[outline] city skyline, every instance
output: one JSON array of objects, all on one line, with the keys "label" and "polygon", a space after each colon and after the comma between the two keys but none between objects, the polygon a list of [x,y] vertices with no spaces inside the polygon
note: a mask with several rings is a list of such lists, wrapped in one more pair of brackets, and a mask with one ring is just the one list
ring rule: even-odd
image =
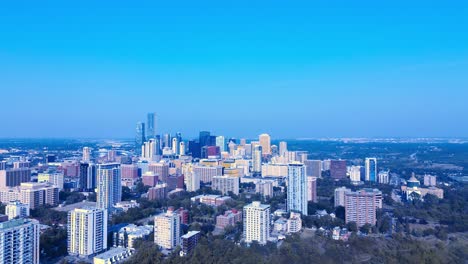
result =
[{"label": "city skyline", "polygon": [[254,137],[266,131],[276,138],[333,137],[462,137],[468,135],[468,125],[461,122],[468,114],[464,98],[468,98],[468,49],[466,3],[428,3],[424,1],[377,3],[370,1],[333,5],[324,1],[297,1],[295,5],[271,1],[224,3],[210,1],[184,4],[144,2],[140,7],[125,3],[83,1],[74,4],[55,1],[40,4],[32,1],[27,4],[6,3],[0,11],[0,24],[4,25],[0,42],[0,78],[2,82],[2,113],[4,117],[0,137],[131,138],[137,121],[147,122],[146,113],[157,112],[159,120],[156,129],[160,132],[179,131],[185,135],[195,135],[200,130],[214,131],[221,135]]}]

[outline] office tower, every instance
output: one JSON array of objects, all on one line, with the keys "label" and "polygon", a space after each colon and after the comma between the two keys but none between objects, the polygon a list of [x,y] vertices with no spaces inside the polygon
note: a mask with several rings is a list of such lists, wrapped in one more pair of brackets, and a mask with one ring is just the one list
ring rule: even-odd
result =
[{"label": "office tower", "polygon": [[35,264],[40,264],[39,258],[40,254],[39,241],[40,236],[39,231],[39,223],[37,220],[20,218],[21,219],[15,219],[0,223],[0,263],[18,264],[22,263]]},{"label": "office tower", "polygon": [[[390,180],[390,175],[389,171],[380,171],[378,174],[378,183],[383,184],[388,184]],[[435,176],[431,176],[434,177],[434,186],[435,184]],[[426,176],[425,178],[425,183],[426,181]]]},{"label": "office tower", "polygon": [[342,206],[344,207],[345,205],[345,193],[352,190],[345,187],[339,187],[341,188],[336,188],[334,192],[334,205],[335,207]]},{"label": "office tower", "polygon": [[200,147],[208,146],[210,143],[210,132],[208,131],[201,131],[199,134],[199,139]]},{"label": "office tower", "polygon": [[[427,186],[436,186],[436,176],[432,175],[430,175],[426,174],[425,176],[424,174],[424,185]],[[386,173],[384,172],[380,172],[379,175],[379,180],[380,178],[380,174],[382,173]],[[389,173],[387,170],[386,174],[388,175]],[[388,181],[387,182],[388,184]]]},{"label": "office tower", "polygon": [[79,170],[79,187],[80,189],[85,191],[87,190],[91,190],[95,189],[96,185],[96,167],[94,164],[86,163],[80,163]]},{"label": "office tower", "polygon": [[368,181],[376,182],[377,180],[377,159],[375,158],[366,158],[365,161],[365,169],[366,173],[365,180]]},{"label": "office tower", "polygon": [[262,166],[262,153],[263,151],[262,146],[256,145],[253,150],[252,153],[252,175],[255,176],[261,176]]},{"label": "office tower", "polygon": [[305,160],[304,163],[306,167],[307,176],[319,177],[319,178],[321,177],[322,167],[322,161],[320,160]]},{"label": "office tower", "polygon": [[189,231],[189,232],[181,237],[181,247],[180,256],[186,256],[195,248],[198,243],[199,239],[200,239],[201,235],[200,231]]},{"label": "office tower", "polygon": [[175,138],[172,138],[172,153],[175,155],[179,154],[178,153],[178,149],[179,143],[177,137],[173,137]]},{"label": "office tower", "polygon": [[193,141],[195,140],[192,140],[188,142],[188,152],[190,153],[193,158],[201,158],[201,148],[199,142]]},{"label": "office tower", "polygon": [[308,199],[306,200],[316,203],[317,201],[317,189],[316,191],[317,183],[317,177],[309,176],[307,176],[307,193]]},{"label": "office tower", "polygon": [[247,243],[251,243],[256,240],[259,244],[266,244],[269,238],[270,230],[270,205],[261,204],[259,201],[255,201],[248,205],[243,207],[243,229],[244,241]]},{"label": "office tower", "polygon": [[336,179],[345,179],[347,176],[346,160],[331,160],[330,163],[330,174],[331,178]]},{"label": "office tower", "polygon": [[166,163],[158,162],[160,163],[150,163],[148,167],[148,171],[150,171],[154,173],[159,176],[159,180],[163,181],[165,182],[169,176],[169,165]]},{"label": "office tower", "polygon": [[57,206],[59,199],[59,192],[58,187],[51,185],[47,183],[27,182],[15,187],[1,188],[0,191],[0,203],[6,203],[17,200],[23,203],[29,205],[32,210],[40,206],[46,205]]},{"label": "office tower", "polygon": [[144,142],[144,143],[141,148],[141,157],[146,160],[153,161],[157,160],[159,153],[159,144],[157,141],[157,139],[151,139],[148,141]]},{"label": "office tower", "polygon": [[171,135],[169,133],[165,133],[163,136],[163,144],[162,144],[164,148],[166,147],[171,148]]},{"label": "office tower", "polygon": [[205,158],[209,158],[211,157],[216,158],[220,157],[221,153],[220,152],[220,148],[217,146],[206,146],[202,148],[205,149],[206,147],[206,154]]},{"label": "office tower", "polygon": [[87,257],[101,252],[107,249],[107,212],[103,209],[94,208],[88,207],[90,208],[76,208],[68,213],[68,223],[67,227],[68,239],[68,252],[70,255],[74,255],[82,257]]},{"label": "office tower", "polygon": [[145,133],[145,123],[139,122],[138,122],[136,126],[136,132],[135,145],[135,149],[138,155],[139,153],[140,155],[141,147],[146,140]]},{"label": "office tower", "polygon": [[239,178],[237,177],[223,176],[214,176],[212,179],[212,189],[215,190],[221,191],[221,193],[225,195],[229,194],[229,192],[231,192],[236,195],[239,195]]},{"label": "office tower", "polygon": [[196,165],[194,166],[193,167],[193,172],[199,175],[200,176],[200,180],[205,183],[209,183],[212,182],[212,177],[217,176],[223,175],[223,168],[220,166],[210,166]]},{"label": "office tower", "polygon": [[164,249],[170,250],[176,248],[180,243],[180,226],[181,218],[179,214],[175,213],[173,208],[170,207],[166,213],[158,214],[160,215],[155,216],[154,221],[154,242],[160,247]]},{"label": "office tower", "polygon": [[61,173],[39,173],[38,176],[38,182],[47,182],[59,188],[59,191],[63,190],[64,186],[64,175]]},{"label": "office tower", "polygon": [[225,152],[226,150],[226,146],[225,137],[223,136],[217,136],[216,139],[216,146],[219,147],[219,148],[221,152]]},{"label": "office tower", "polygon": [[288,151],[287,146],[287,142],[283,141],[282,140],[279,144],[279,155],[282,157],[286,156],[286,152]]},{"label": "office tower", "polygon": [[185,145],[185,141],[184,143],[183,141],[179,143],[179,154],[180,156],[184,156],[186,152]]},{"label": "office tower", "polygon": [[147,125],[146,135],[147,139],[152,139],[156,138],[157,130],[157,114],[155,113],[148,113],[147,116],[147,121],[146,125]]},{"label": "office tower", "polygon": [[9,221],[15,218],[27,218],[30,214],[30,208],[28,204],[24,204],[18,201],[12,201],[7,204],[5,208],[5,213],[8,217]]},{"label": "office tower", "polygon": [[349,169],[350,180],[353,182],[359,182],[361,179],[361,166],[351,166]]},{"label": "office tower", "polygon": [[270,155],[271,153],[271,139],[269,135],[267,134],[261,134],[259,137],[260,147],[261,145],[263,153],[261,154]]},{"label": "office tower", "polygon": [[182,173],[184,176],[185,183],[186,187],[187,192],[194,192],[200,189],[200,175],[199,175],[193,171],[193,166],[190,162],[189,164],[184,164],[182,167]]},{"label": "office tower", "polygon": [[29,168],[14,168],[12,169],[0,170],[0,188],[13,187],[18,186],[22,183],[31,181],[31,169]]},{"label": "office tower", "polygon": [[[46,158],[46,163],[51,163],[56,162],[56,155],[54,154],[47,154],[45,160]],[[1,169],[1,163],[0,165],[0,171]]]},{"label": "office tower", "polygon": [[88,147],[83,147],[82,160],[84,162],[90,162],[91,160],[91,149]]},{"label": "office tower", "polygon": [[96,189],[97,191],[96,196],[97,204],[97,208],[102,209],[111,210],[114,204],[121,201],[122,192],[120,164],[114,163],[107,164],[97,164],[97,185]]},{"label": "office tower", "polygon": [[355,192],[349,191],[345,192],[345,217],[346,223],[355,222],[359,228],[367,223],[372,225],[376,224],[376,208],[382,208],[382,192],[376,189],[364,189]]},{"label": "office tower", "polygon": [[305,165],[300,163],[292,163],[288,165],[287,191],[287,207],[288,211],[298,212],[304,215],[307,215],[308,201],[307,184],[306,171]]}]

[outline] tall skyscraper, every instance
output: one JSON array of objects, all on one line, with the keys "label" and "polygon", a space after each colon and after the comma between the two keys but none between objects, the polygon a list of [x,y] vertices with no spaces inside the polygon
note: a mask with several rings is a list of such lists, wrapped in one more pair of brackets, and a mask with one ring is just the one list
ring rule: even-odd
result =
[{"label": "tall skyscraper", "polygon": [[159,144],[157,141],[157,139],[151,139],[148,141],[144,142],[144,143],[141,148],[141,157],[146,160],[153,161],[157,161],[157,158],[159,154]]},{"label": "tall skyscraper", "polygon": [[141,154],[141,147],[145,141],[146,140],[145,133],[145,123],[141,122],[138,122],[136,126],[136,130],[135,145],[135,149],[138,154]]},{"label": "tall skyscraper", "polygon": [[262,148],[263,153],[261,154],[270,155],[271,153],[271,139],[269,135],[267,134],[261,134],[259,137],[259,141]]},{"label": "tall skyscraper", "polygon": [[261,176],[262,168],[262,157],[263,151],[262,146],[258,145],[256,145],[253,150],[252,153],[252,175],[255,176]]},{"label": "tall skyscraper", "polygon": [[208,146],[210,142],[210,132],[208,131],[201,131],[199,134],[199,140],[200,146],[201,148],[205,146]]},{"label": "tall skyscraper", "polygon": [[0,223],[0,263],[7,263],[18,264],[22,263],[39,264],[40,249],[39,246],[39,222],[35,220],[22,218],[18,219],[15,219]]},{"label": "tall skyscraper", "polygon": [[345,217],[346,223],[355,222],[359,228],[367,223],[372,225],[376,224],[376,208],[382,208],[382,192],[376,189],[364,189],[355,192],[349,191],[345,192]]},{"label": "tall skyscraper", "polygon": [[286,155],[287,150],[288,152],[287,146],[287,142],[283,141],[282,140],[279,144],[279,154],[281,157],[285,157]]},{"label": "tall skyscraper", "polygon": [[256,241],[260,244],[266,244],[269,238],[270,232],[270,205],[261,204],[259,201],[255,201],[248,205],[243,208],[243,229],[244,240],[246,243],[250,243]]},{"label": "tall skyscraper", "polygon": [[113,205],[121,201],[122,192],[121,179],[120,164],[116,163],[110,163],[108,164],[98,164],[97,171],[97,191],[96,195],[97,203],[97,208],[101,209],[112,210]]},{"label": "tall skyscraper", "polygon": [[221,152],[225,152],[226,150],[226,144],[225,137],[223,136],[217,136],[216,139],[216,146],[218,146]]},{"label": "tall skyscraper", "polygon": [[180,244],[180,227],[181,219],[180,215],[174,212],[173,208],[169,208],[166,213],[158,214],[160,215],[155,216],[154,221],[154,243],[163,248],[168,250],[173,249]]},{"label": "tall skyscraper", "polygon": [[176,137],[172,138],[172,152],[175,156],[176,155],[178,154],[178,150],[179,144],[178,139],[179,138]]},{"label": "tall skyscraper", "polygon": [[68,239],[68,253],[71,255],[76,255],[82,257],[88,257],[106,250],[107,246],[107,214],[106,210],[94,208],[76,208],[68,213],[68,223],[67,227]]},{"label": "tall skyscraper", "polygon": [[186,154],[185,143],[184,141],[183,141],[179,143],[179,154],[180,156],[184,156]]},{"label": "tall skyscraper", "polygon": [[307,215],[308,203],[307,183],[306,172],[306,168],[304,164],[298,163],[292,163],[288,165],[288,173],[287,198],[287,207],[288,211],[293,211],[298,212],[304,215]]},{"label": "tall skyscraper", "polygon": [[96,165],[94,164],[83,162],[84,163],[80,163],[79,170],[79,187],[80,189],[85,191],[90,190],[92,190],[96,188]]},{"label": "tall skyscraper", "polygon": [[377,159],[375,158],[366,158],[365,161],[365,167],[366,175],[365,180],[367,181],[371,181],[376,182],[377,180]]},{"label": "tall skyscraper", "polygon": [[82,160],[84,162],[90,162],[91,158],[91,149],[88,147],[83,147]]},{"label": "tall skyscraper", "polygon": [[156,131],[157,125],[157,114],[155,113],[148,113],[147,116],[147,122],[146,139],[152,139],[156,138],[157,130]]}]

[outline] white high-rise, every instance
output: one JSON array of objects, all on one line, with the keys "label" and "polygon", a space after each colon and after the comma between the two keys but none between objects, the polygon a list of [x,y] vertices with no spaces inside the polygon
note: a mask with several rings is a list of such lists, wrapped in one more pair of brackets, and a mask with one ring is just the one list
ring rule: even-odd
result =
[{"label": "white high-rise", "polygon": [[103,251],[107,248],[107,214],[106,210],[94,208],[76,208],[68,213],[68,224],[67,228],[68,236],[68,253],[71,255],[77,255],[81,257],[87,257]]},{"label": "white high-rise", "polygon": [[97,208],[110,210],[116,203],[121,201],[122,192],[121,177],[120,168],[120,164],[114,163],[108,164],[98,164],[97,167],[96,200],[97,198]]},{"label": "white high-rise", "polygon": [[279,144],[279,154],[281,157],[285,157],[288,150],[287,147],[287,142],[283,141],[282,140]]},{"label": "white high-rise", "polygon": [[165,213],[160,214],[154,217],[154,242],[159,246],[165,249],[173,249],[179,245],[181,236],[180,231],[180,227],[181,219],[180,215],[174,212],[172,207]]},{"label": "white high-rise", "polygon": [[86,162],[90,162],[91,158],[91,149],[88,147],[83,147],[83,152],[82,161]]},{"label": "white high-rise", "polygon": [[255,201],[248,205],[243,208],[243,229],[244,240],[246,243],[250,243],[256,241],[261,244],[266,244],[269,238],[270,230],[270,205],[261,204],[259,201]]},{"label": "white high-rise", "polygon": [[8,217],[9,221],[15,218],[27,218],[30,214],[30,208],[28,204],[24,204],[18,201],[12,201],[7,204],[5,208],[5,213]]},{"label": "white high-rise", "polygon": [[187,164],[182,165],[182,174],[184,175],[184,179],[186,187],[187,192],[194,192],[200,189],[200,176],[198,173],[194,172],[193,167],[191,163]]},{"label": "white high-rise", "polygon": [[269,155],[270,153],[271,155],[271,139],[270,135],[266,134],[261,134],[259,137],[259,141],[262,148],[263,154]]},{"label": "white high-rise", "polygon": [[177,137],[174,137],[172,140],[172,152],[175,156],[176,155],[178,154],[178,150],[179,144]]},{"label": "white high-rise", "polygon": [[361,166],[351,166],[349,169],[350,180],[353,182],[357,182],[361,181]]},{"label": "white high-rise", "polygon": [[263,154],[262,146],[258,145],[257,145],[253,148],[252,155],[252,172],[253,176],[260,176],[262,171],[262,152]]},{"label": "white high-rise", "polygon": [[179,154],[180,156],[184,156],[186,152],[185,149],[185,142],[181,141],[179,144]]},{"label": "white high-rise", "polygon": [[39,222],[35,220],[19,218],[21,219],[15,219],[0,223],[0,263],[22,263],[39,264],[39,254],[40,256],[39,240],[40,236],[39,231]]},{"label": "white high-rise", "polygon": [[288,211],[292,211],[299,212],[304,215],[307,215],[308,202],[307,185],[306,168],[304,164],[300,163],[291,163],[288,165],[287,192],[287,207]]},{"label": "white high-rise", "polygon": [[220,191],[223,195],[228,195],[230,191],[231,192],[236,195],[239,195],[239,178],[237,177],[230,176],[224,175],[226,176],[214,176],[212,179],[212,189]]}]

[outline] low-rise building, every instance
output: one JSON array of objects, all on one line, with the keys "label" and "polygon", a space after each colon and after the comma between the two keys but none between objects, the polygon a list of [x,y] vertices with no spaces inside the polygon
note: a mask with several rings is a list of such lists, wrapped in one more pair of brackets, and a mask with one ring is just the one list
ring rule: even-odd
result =
[{"label": "low-rise building", "polygon": [[118,247],[114,247],[116,248],[112,248],[105,252],[94,257],[93,260],[93,264],[117,264],[122,263],[130,258],[134,251],[126,248]]},{"label": "low-rise building", "polygon": [[228,226],[235,226],[237,222],[242,222],[242,212],[235,209],[230,209],[232,210],[225,211],[225,213],[216,217],[216,227],[223,229],[227,227]]}]

